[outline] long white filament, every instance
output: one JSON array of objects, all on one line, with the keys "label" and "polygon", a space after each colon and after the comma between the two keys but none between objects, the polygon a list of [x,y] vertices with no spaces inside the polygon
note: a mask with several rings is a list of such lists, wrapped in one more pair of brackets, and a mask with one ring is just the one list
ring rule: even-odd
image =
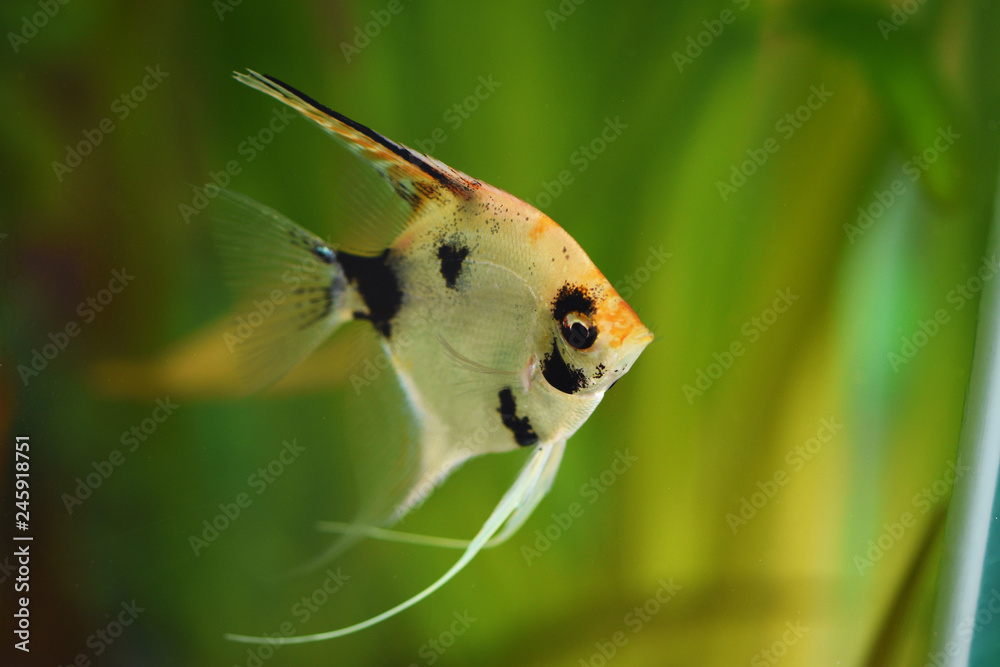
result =
[{"label": "long white filament", "polygon": [[[423,546],[459,549],[467,548],[471,544],[471,540],[466,539],[441,537],[391,530],[368,525],[342,522],[325,521],[317,524],[317,529],[326,532],[364,537],[377,540]],[[488,541],[482,548],[490,548],[499,543],[496,538]]]},{"label": "long white filament", "polygon": [[226,634],[225,638],[235,642],[283,645],[315,642],[344,636],[366,629],[392,617],[419,602],[440,588],[466,566],[525,500],[533,497],[556,449],[561,456],[562,447],[555,445],[540,445],[523,467],[511,487],[504,495],[481,529],[471,541],[460,559],[439,579],[416,595],[394,607],[363,622],[333,631],[295,637],[270,637]]},{"label": "long white filament", "polygon": [[[321,522],[316,526],[320,530],[327,532],[360,536],[385,541],[442,548],[463,549],[472,544],[471,540],[433,536],[390,530],[368,525],[340,522]],[[502,544],[521,527],[550,488],[560,464],[565,445],[565,440],[551,445],[554,450],[540,476],[539,481],[524,500],[511,515],[501,532],[484,544],[482,548],[491,548]]]}]

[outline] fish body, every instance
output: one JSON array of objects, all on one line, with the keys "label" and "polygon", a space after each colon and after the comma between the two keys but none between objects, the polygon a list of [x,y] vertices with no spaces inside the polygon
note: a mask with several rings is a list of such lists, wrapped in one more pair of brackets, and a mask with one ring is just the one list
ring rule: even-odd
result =
[{"label": "fish body", "polygon": [[[649,334],[576,243],[563,229],[549,218],[502,191],[469,179],[466,198],[447,197],[445,202],[429,204],[410,227],[380,257],[350,260],[370,263],[363,276],[394,286],[376,291],[365,318],[370,318],[383,339],[421,429],[425,444],[421,478],[414,488],[414,497],[424,497],[429,487],[469,456],[567,440],[593,412],[610,383],[626,371]],[[576,310],[594,320],[599,333],[589,353],[600,362],[574,359],[582,354],[563,337],[561,320]]]},{"label": "fish body", "polygon": [[[273,290],[296,267],[298,280],[273,315],[241,345],[253,386],[265,386],[279,378],[348,320],[369,322],[396,374],[414,424],[412,469],[397,485],[379,524],[391,525],[418,504],[460,464],[472,456],[529,448],[535,450],[515,482],[453,569],[433,586],[386,614],[396,613],[444,583],[482,547],[507,537],[523,523],[550,487],[567,440],[595,410],[607,389],[629,369],[653,336],[570,235],[548,216],[513,196],[399,144],[327,108],[277,80],[250,71],[237,79],[282,101],[325,128],[377,175],[382,189],[370,211],[359,214],[356,235],[342,244],[329,244],[274,211],[238,194],[224,193],[231,212],[221,217],[219,239],[233,284],[248,297]],[[381,615],[356,626],[293,641],[328,638],[364,628],[388,616]],[[230,636],[253,642],[261,638]]]}]

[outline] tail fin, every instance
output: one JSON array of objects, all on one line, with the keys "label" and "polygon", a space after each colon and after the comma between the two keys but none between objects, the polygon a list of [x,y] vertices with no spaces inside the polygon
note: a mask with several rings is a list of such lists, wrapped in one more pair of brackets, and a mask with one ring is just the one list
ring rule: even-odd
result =
[{"label": "tail fin", "polygon": [[218,197],[214,218],[216,239],[226,278],[236,294],[237,302],[232,326],[223,333],[223,339],[230,353],[236,353],[247,391],[255,391],[274,383],[314,350],[337,328],[352,317],[352,305],[357,296],[348,283],[335,251],[324,241],[273,210],[239,194],[223,190]]}]

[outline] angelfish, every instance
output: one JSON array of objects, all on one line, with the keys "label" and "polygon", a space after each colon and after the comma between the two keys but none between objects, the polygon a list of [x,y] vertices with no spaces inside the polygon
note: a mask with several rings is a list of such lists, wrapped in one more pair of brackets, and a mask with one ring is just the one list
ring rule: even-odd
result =
[{"label": "angelfish", "polygon": [[567,442],[600,403],[607,389],[627,372],[653,336],[571,236],[546,215],[520,199],[396,142],[322,105],[275,78],[247,70],[234,78],[288,105],[324,129],[369,167],[376,186],[351,193],[361,201],[349,241],[330,244],[277,212],[241,195],[224,190],[220,195],[228,211],[217,223],[219,245],[230,280],[248,301],[273,295],[266,318],[257,318],[256,327],[238,346],[255,389],[275,382],[346,322],[360,319],[371,325],[392,367],[415,426],[412,471],[380,524],[391,525],[415,506],[458,465],[475,455],[531,448],[529,458],[478,533],[469,541],[413,536],[374,526],[337,524],[342,532],[464,549],[460,558],[437,582],[392,609],[355,625],[319,634],[282,638],[227,635],[230,640],[258,643],[299,643],[343,636],[371,626],[398,613],[432,593],[462,569],[483,548],[504,541],[523,524],[552,485]]}]

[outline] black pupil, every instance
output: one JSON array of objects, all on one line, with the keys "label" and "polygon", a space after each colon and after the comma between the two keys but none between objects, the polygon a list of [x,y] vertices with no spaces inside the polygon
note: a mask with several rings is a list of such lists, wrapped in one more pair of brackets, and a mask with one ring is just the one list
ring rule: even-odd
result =
[{"label": "black pupil", "polygon": [[568,342],[575,348],[590,347],[587,344],[590,332],[586,326],[580,322],[575,322],[572,324]]}]

